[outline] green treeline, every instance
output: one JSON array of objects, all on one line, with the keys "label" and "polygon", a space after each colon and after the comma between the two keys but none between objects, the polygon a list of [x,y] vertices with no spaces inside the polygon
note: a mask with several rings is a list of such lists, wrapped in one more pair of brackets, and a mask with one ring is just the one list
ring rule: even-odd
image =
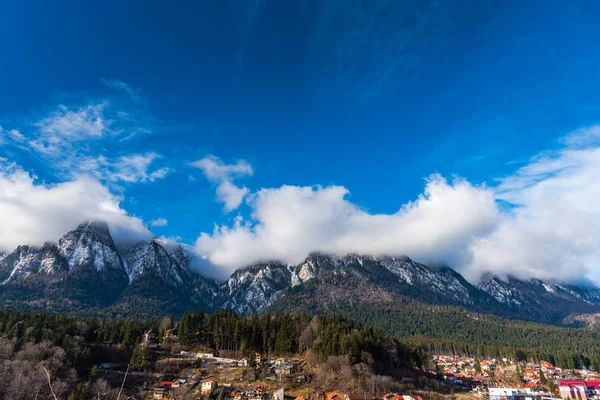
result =
[{"label": "green treeline", "polygon": [[116,319],[76,318],[60,314],[52,314],[43,312],[0,310],[0,336],[16,340],[16,351],[25,343],[49,342],[60,347],[67,346],[73,338],[79,338],[87,344],[111,344],[133,349],[142,339],[143,333],[152,330],[160,343],[168,335],[176,334],[180,344],[186,348],[203,347],[217,352],[222,350],[250,356],[256,351],[268,357],[292,355],[309,350],[315,355],[324,360],[331,356],[347,355],[352,365],[360,362],[375,363],[380,362],[384,364],[389,361],[396,367],[406,366],[420,368],[427,361],[427,354],[421,349],[413,349],[397,340],[384,336],[377,330],[353,322],[342,316],[327,316],[313,317],[300,313],[291,315],[265,314],[242,317],[230,311],[221,311],[208,315],[202,311],[185,313],[179,321],[169,317],[158,319]]},{"label": "green treeline", "polygon": [[16,339],[17,350],[23,343],[38,343],[44,341],[48,341],[57,346],[64,346],[73,337],[80,337],[87,343],[121,344],[127,347],[132,347],[139,342],[143,332],[159,321],[136,319],[114,319],[82,318],[71,317],[66,315],[32,311],[14,311],[5,309],[0,311],[0,335]]},{"label": "green treeline", "polygon": [[[15,341],[15,350],[19,349],[26,343],[38,343],[46,341],[69,350],[67,345],[75,336],[86,343],[111,344],[133,349],[146,331],[152,330],[160,343],[168,335],[177,336],[179,343],[185,348],[204,348],[215,352],[228,351],[240,355],[251,355],[255,351],[269,357],[302,353],[308,350],[325,360],[328,356],[345,355],[354,363],[393,359],[393,364],[418,367],[424,364],[429,353],[451,354],[533,361],[545,360],[564,368],[591,368],[600,371],[600,331],[592,329],[558,327],[505,319],[483,314],[478,314],[451,307],[427,306],[414,302],[408,307],[340,307],[332,311],[337,315],[315,316],[300,312],[289,314],[255,314],[251,316],[239,316],[229,310],[206,314],[202,311],[185,313],[179,321],[171,317],[147,319],[125,318],[77,318],[64,315],[29,311],[0,310],[0,335]],[[77,353],[72,359],[83,356]]]},{"label": "green treeline", "polygon": [[590,328],[570,328],[504,319],[487,314],[478,314],[454,307],[432,306],[414,302],[410,306],[396,307],[341,307],[335,311],[353,320],[380,328],[383,334],[400,338],[403,342],[433,353],[458,354],[486,357],[536,361],[545,360],[563,368],[576,368],[591,367],[595,370],[600,370],[600,331]]},{"label": "green treeline", "polygon": [[396,367],[406,366],[419,368],[426,363],[428,355],[421,349],[413,349],[397,340],[384,336],[376,329],[358,324],[340,316],[318,316],[312,317],[304,313],[282,315],[278,314],[254,314],[248,317],[241,317],[230,311],[220,311],[206,316],[203,311],[185,313],[180,321],[178,328],[178,339],[183,346],[203,346],[218,351],[223,350],[253,356],[253,352],[258,352],[268,357],[298,354],[309,350],[324,361],[330,356],[347,356],[351,364],[363,362],[371,364],[379,362],[385,363],[389,361]]}]

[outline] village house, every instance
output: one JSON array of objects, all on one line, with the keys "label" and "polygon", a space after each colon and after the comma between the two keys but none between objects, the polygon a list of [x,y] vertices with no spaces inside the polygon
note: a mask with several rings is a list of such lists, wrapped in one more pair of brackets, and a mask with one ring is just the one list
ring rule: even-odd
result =
[{"label": "village house", "polygon": [[255,362],[257,366],[261,364],[261,354],[257,352],[255,354]]},{"label": "village house", "polygon": [[294,371],[294,365],[290,363],[284,362],[285,363],[277,364],[277,363],[270,368],[278,375],[291,375]]},{"label": "village house", "polygon": [[153,392],[153,398],[162,400],[164,398],[165,390],[164,388],[155,388]]},{"label": "village house", "polygon": [[265,396],[265,392],[263,387],[261,386],[263,385],[254,385],[256,386],[251,386],[246,392],[246,398],[249,400],[264,400]]},{"label": "village house", "polygon": [[243,392],[239,390],[232,390],[229,394],[228,399],[233,400],[243,400],[244,396],[243,397]]},{"label": "village house", "polygon": [[272,398],[274,400],[284,400],[285,397],[283,388],[281,388],[279,389],[273,393]]},{"label": "village house", "polygon": [[187,383],[187,379],[183,378],[178,378],[171,381],[171,387],[174,388],[178,388],[182,385],[186,384]]},{"label": "village house", "polygon": [[335,392],[330,392],[326,393],[326,399],[329,400],[345,400],[345,394],[339,391],[333,391]]},{"label": "village house", "polygon": [[207,396],[211,394],[212,392],[216,387],[216,383],[214,380],[208,379],[207,380],[203,380],[201,383],[201,393],[203,396]]},{"label": "village house", "polygon": [[578,379],[565,379],[560,381],[559,390],[560,394],[563,399],[568,399],[566,398],[575,399],[586,400],[588,397],[588,388],[586,382],[582,380]]},{"label": "village house", "polygon": [[525,369],[524,373],[523,375],[530,378],[534,376],[535,376],[535,370],[533,369]]},{"label": "village house", "polygon": [[489,388],[489,399],[492,400],[542,400],[542,394],[534,391],[529,388]]},{"label": "village house", "polygon": [[248,365],[248,360],[245,358],[243,358],[237,361],[237,365],[240,367],[247,367]]},{"label": "village house", "polygon": [[345,400],[374,400],[374,397],[365,393],[349,393],[345,396]]},{"label": "village house", "polygon": [[404,400],[403,397],[403,396],[396,394],[391,394],[389,398],[387,399],[390,400]]}]

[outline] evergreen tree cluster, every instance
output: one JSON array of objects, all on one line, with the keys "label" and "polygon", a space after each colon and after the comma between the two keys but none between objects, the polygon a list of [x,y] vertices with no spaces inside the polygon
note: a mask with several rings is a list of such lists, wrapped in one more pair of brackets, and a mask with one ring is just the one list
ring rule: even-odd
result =
[{"label": "evergreen tree cluster", "polygon": [[[345,316],[350,319],[380,329],[383,335],[399,338],[405,343],[431,353],[446,354],[462,354],[481,357],[500,358],[505,357],[512,360],[545,360],[564,368],[576,368],[589,367],[600,371],[600,331],[592,328],[570,328],[501,318],[493,315],[477,313],[453,306],[435,306],[407,300],[391,307],[375,303],[364,303],[358,306],[341,301],[336,303],[334,310],[327,304],[330,312]],[[296,303],[292,304],[284,297],[271,310],[279,312],[292,311],[302,308],[301,298],[296,298]],[[326,311],[318,306],[319,302],[312,302],[311,313],[321,314]]]},{"label": "evergreen tree cluster", "polygon": [[412,349],[396,340],[384,337],[380,332],[371,327],[367,327],[340,316],[318,316],[312,317],[304,313],[282,315],[278,314],[254,314],[248,317],[241,317],[230,311],[220,311],[206,316],[202,311],[185,313],[179,323],[178,334],[180,343],[187,347],[198,346],[206,347],[218,351],[232,351],[239,354],[247,354],[251,359],[254,351],[269,357],[292,355],[309,350],[323,361],[331,356],[347,356],[351,364],[366,362],[372,363],[387,360],[394,360],[395,365],[421,367],[427,361],[427,354],[421,349]]}]

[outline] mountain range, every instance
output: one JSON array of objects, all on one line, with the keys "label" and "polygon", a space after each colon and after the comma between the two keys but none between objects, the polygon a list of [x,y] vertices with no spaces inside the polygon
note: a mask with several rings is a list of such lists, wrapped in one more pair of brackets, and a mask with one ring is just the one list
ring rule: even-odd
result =
[{"label": "mountain range", "polygon": [[59,239],[57,243],[47,243],[40,247],[20,246],[8,254],[0,254],[0,305],[13,308],[30,308],[66,312],[104,312],[116,315],[134,315],[141,316],[177,314],[202,308],[207,311],[230,309],[243,315],[266,310],[275,311],[343,312],[350,309],[354,313],[361,309],[409,307],[416,305],[453,307],[472,312],[491,314],[506,318],[561,324],[569,317],[600,313],[600,289],[532,279],[522,280],[511,277],[504,279],[486,273],[476,286],[463,278],[458,272],[447,266],[431,267],[414,261],[407,257],[378,257],[352,254],[341,257],[317,253],[311,254],[301,264],[291,265],[275,261],[256,263],[236,271],[224,282],[197,274],[190,268],[193,258],[197,256],[191,248],[157,239],[124,245],[115,244],[107,224],[102,222],[85,222]]}]

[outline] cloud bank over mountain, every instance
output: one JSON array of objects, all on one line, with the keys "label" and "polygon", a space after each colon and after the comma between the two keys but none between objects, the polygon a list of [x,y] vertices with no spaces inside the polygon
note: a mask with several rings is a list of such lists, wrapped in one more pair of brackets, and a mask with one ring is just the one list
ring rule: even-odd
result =
[{"label": "cloud bank over mountain", "polygon": [[247,202],[253,211],[249,220],[238,216],[232,226],[217,225],[212,233],[202,233],[196,241],[196,248],[214,264],[222,267],[228,272],[253,262],[276,259],[291,263],[298,263],[311,252],[318,251],[337,254],[358,253],[377,255],[406,255],[424,263],[444,263],[456,268],[475,282],[484,271],[504,276],[511,274],[521,278],[538,278],[562,280],[591,280],[600,284],[600,164],[600,127],[592,127],[574,132],[561,140],[563,147],[534,157],[512,175],[500,179],[495,187],[474,185],[457,177],[451,182],[436,174],[427,179],[424,191],[415,201],[400,206],[395,214],[372,214],[347,200],[348,189],[340,186],[316,187],[285,186],[263,189],[248,195]]},{"label": "cloud bank over mountain", "polygon": [[493,228],[499,217],[492,191],[484,187],[476,187],[463,180],[457,179],[450,183],[440,176],[433,175],[427,182],[424,193],[416,200],[401,207],[397,213],[389,215],[369,213],[346,199],[349,190],[339,186],[319,187],[283,186],[279,188],[263,189],[251,195],[248,202],[253,211],[252,219],[255,223],[238,218],[233,227],[217,226],[212,234],[201,234],[196,243],[198,250],[207,254],[211,262],[233,269],[261,260],[281,260],[291,263],[300,263],[310,252],[317,251],[336,254],[359,253],[376,255],[391,254],[409,254],[413,257],[429,262],[464,262],[466,255],[462,250],[467,248],[473,237],[486,234]]},{"label": "cloud bank over mountain", "polygon": [[496,198],[511,204],[491,234],[472,248],[473,261],[463,268],[469,278],[475,278],[482,271],[491,271],[499,274],[510,273],[520,277],[529,277],[577,280],[589,279],[600,284],[600,172],[600,126],[577,131],[563,139],[565,146],[560,150],[544,153],[534,158],[525,166],[519,169],[514,175],[501,179],[496,191]]},{"label": "cloud bank over mountain", "polygon": [[75,180],[52,185],[43,184],[14,164],[5,162],[0,164],[0,214],[2,218],[0,233],[0,250],[7,252],[23,244],[41,246],[47,241],[55,241],[66,232],[75,228],[84,220],[103,220],[107,222],[116,241],[146,240],[152,238],[152,234],[140,219],[129,215],[119,206],[120,198],[112,193],[104,186],[91,178],[81,177]]}]

